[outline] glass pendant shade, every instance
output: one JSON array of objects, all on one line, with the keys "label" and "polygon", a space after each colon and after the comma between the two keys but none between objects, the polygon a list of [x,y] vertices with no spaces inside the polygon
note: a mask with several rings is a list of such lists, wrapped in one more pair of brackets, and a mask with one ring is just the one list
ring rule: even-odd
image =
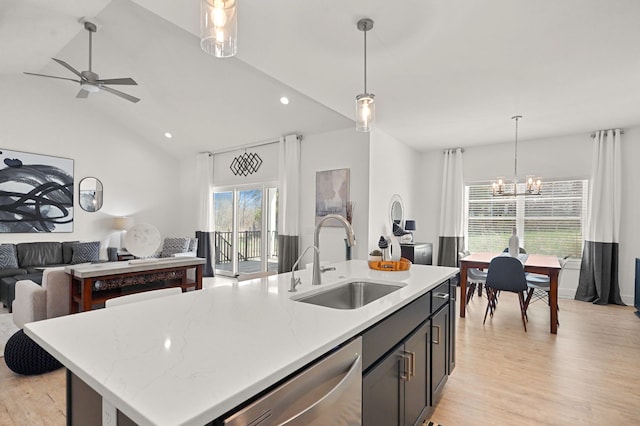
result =
[{"label": "glass pendant shade", "polygon": [[237,51],[237,0],[201,0],[201,27],[200,44],[202,49],[209,54],[219,58],[225,58],[234,56]]},{"label": "glass pendant shade", "polygon": [[356,96],[356,131],[367,132],[373,129],[373,125],[375,120],[375,111],[374,94],[364,93]]}]

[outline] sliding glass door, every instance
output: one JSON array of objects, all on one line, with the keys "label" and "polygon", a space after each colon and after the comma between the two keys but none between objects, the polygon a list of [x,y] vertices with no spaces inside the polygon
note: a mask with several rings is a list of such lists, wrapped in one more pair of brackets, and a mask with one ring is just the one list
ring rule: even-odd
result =
[{"label": "sliding glass door", "polygon": [[216,274],[238,277],[244,279],[273,273],[277,273],[277,188],[273,185],[262,185],[225,188],[214,190],[215,239],[215,264]]}]

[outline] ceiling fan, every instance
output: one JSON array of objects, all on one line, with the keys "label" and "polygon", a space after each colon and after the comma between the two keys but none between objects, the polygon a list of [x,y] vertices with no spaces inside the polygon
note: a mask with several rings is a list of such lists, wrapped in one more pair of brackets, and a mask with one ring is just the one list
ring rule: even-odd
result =
[{"label": "ceiling fan", "polygon": [[137,83],[131,78],[99,79],[99,75],[92,71],[92,35],[97,29],[95,24],[88,21],[84,21],[84,27],[89,33],[89,70],[80,72],[64,61],[52,57],[52,59],[79,77],[79,80],[75,79],[34,73],[24,72],[25,74],[72,81],[80,84],[80,90],[76,97],[79,98],[87,98],[90,93],[95,93],[102,90],[128,100],[135,103],[141,100],[140,99],[107,86],[108,85],[137,85]]}]

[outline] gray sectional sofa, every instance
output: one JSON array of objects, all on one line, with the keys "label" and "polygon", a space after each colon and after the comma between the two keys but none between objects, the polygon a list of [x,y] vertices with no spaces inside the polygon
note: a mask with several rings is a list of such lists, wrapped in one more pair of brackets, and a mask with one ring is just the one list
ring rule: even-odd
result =
[{"label": "gray sectional sofa", "polygon": [[[18,280],[31,280],[39,284],[42,284],[42,275],[43,269],[48,267],[65,266],[74,264],[99,261],[99,254],[100,242],[94,242],[83,243],[76,241],[69,241],[67,242],[35,242],[12,244],[0,244],[0,299],[3,305],[12,313],[12,304],[15,297],[15,285]],[[108,261],[117,261],[117,248],[107,248]]]}]

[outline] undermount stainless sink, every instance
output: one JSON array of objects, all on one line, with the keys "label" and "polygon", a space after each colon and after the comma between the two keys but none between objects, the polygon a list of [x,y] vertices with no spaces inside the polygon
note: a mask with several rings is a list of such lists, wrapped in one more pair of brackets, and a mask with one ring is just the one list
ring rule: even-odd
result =
[{"label": "undermount stainless sink", "polygon": [[343,309],[347,310],[359,308],[368,304],[403,287],[406,284],[390,284],[358,280],[354,280],[342,284],[307,296],[304,295],[291,298],[296,301],[313,304],[338,309]]}]

